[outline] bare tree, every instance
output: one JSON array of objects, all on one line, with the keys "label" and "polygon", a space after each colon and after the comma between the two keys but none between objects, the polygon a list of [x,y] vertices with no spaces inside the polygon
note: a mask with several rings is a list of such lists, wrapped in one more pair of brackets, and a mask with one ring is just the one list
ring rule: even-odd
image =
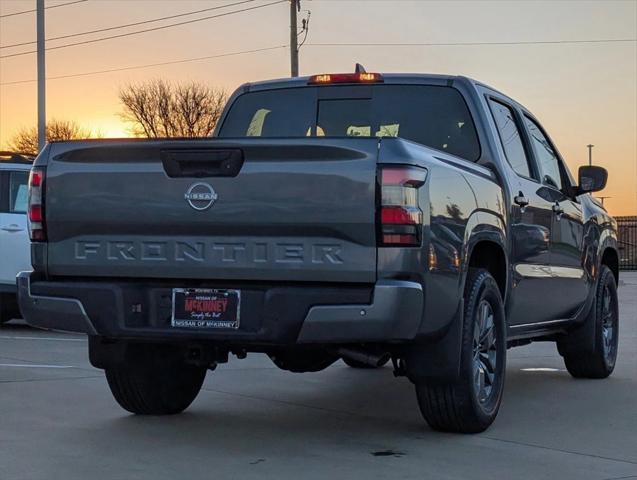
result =
[{"label": "bare tree", "polygon": [[[61,120],[54,119],[46,123],[46,137],[47,141],[67,140],[83,139],[93,137],[99,137],[100,135],[84,127],[73,121]],[[35,155],[39,152],[37,127],[22,128],[13,136],[9,142],[9,148],[14,151]]]},{"label": "bare tree", "polygon": [[204,137],[211,134],[220,116],[228,96],[224,90],[214,88],[198,83],[192,82],[181,84],[174,84],[161,80],[155,80],[140,84],[129,84],[120,89],[119,98],[124,108],[121,118],[132,124],[131,129],[134,135],[152,138],[163,137]]}]

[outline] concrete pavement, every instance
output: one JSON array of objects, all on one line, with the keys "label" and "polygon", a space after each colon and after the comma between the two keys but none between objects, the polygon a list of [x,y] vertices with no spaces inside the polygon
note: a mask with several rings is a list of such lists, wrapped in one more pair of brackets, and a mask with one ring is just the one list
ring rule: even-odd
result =
[{"label": "concrete pavement", "polygon": [[113,401],[102,372],[89,366],[84,337],[33,330],[19,323],[0,328],[0,480],[72,479],[266,479],[383,478],[488,479],[616,479],[637,478],[637,273],[623,273],[620,289],[621,332],[619,360],[614,375],[606,380],[574,380],[568,375],[553,343],[541,343],[510,350],[503,407],[492,429],[476,436],[433,433],[420,418],[412,385],[405,379],[394,379],[390,367],[375,371],[356,371],[339,362],[321,373],[295,374],[280,371],[263,355],[251,355],[245,360],[234,360],[208,374],[204,389],[186,414],[164,418],[146,418],[129,415]]}]

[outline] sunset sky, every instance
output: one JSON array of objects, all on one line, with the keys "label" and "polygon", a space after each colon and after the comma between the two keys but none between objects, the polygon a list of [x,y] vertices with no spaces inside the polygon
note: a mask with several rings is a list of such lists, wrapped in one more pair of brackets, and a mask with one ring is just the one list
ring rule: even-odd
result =
[{"label": "sunset sky", "polygon": [[[302,0],[302,8],[311,10],[310,37],[300,53],[300,74],[351,71],[356,61],[364,64],[368,71],[464,74],[494,86],[527,106],[541,120],[573,171],[587,160],[586,144],[594,144],[594,162],[610,170],[606,204],[613,215],[637,214],[637,41],[637,0],[613,1],[388,1]],[[157,78],[179,81],[193,80],[232,90],[242,82],[289,76],[289,24],[288,3],[283,3],[186,25],[47,52],[47,78],[276,47],[270,50],[160,66],[49,80],[47,87],[47,118],[74,120],[108,137],[128,135],[127,126],[120,121],[117,91],[123,84]],[[158,0],[92,0],[47,10],[46,37],[54,37],[235,3],[239,0]],[[36,83],[28,81],[36,78],[36,57],[32,54],[0,59],[0,150],[18,129],[37,124]],[[1,17],[35,7],[35,0],[0,0],[0,47],[35,40],[35,13]],[[254,2],[150,24],[49,42],[48,46],[93,39],[222,13],[274,2],[270,0]],[[353,46],[346,43],[413,43],[514,42],[610,39],[631,41],[606,43],[425,46]],[[34,50],[34,45],[0,49],[0,56]],[[47,7],[69,2],[48,0]]]}]

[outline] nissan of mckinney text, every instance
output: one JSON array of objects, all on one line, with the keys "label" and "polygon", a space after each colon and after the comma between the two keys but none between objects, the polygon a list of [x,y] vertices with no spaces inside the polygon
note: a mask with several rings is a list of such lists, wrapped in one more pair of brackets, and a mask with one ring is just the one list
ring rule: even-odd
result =
[{"label": "nissan of mckinney text", "polygon": [[599,166],[581,166],[575,180],[540,121],[524,106],[489,86],[461,76],[368,73],[360,70],[351,74],[329,74],[245,84],[232,95],[211,138],[187,139],[65,141],[49,143],[36,159],[30,175],[28,211],[33,271],[18,274],[19,303],[28,324],[88,334],[90,363],[103,370],[115,400],[127,411],[143,415],[177,414],[187,408],[199,393],[206,374],[233,355],[241,359],[251,352],[266,353],[278,368],[294,372],[317,372],[340,359],[353,368],[378,368],[391,361],[395,374],[412,381],[424,420],[436,431],[483,432],[495,419],[503,396],[507,349],[537,341],[554,341],[571,375],[580,378],[605,378],[613,372],[618,348],[618,258],[616,222],[590,194],[604,188],[608,174]]}]

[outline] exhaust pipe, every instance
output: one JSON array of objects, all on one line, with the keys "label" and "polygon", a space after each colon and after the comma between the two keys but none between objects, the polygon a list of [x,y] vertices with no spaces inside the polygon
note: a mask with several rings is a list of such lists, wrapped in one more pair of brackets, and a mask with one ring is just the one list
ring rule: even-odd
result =
[{"label": "exhaust pipe", "polygon": [[336,350],[336,352],[339,356],[374,367],[380,367],[389,361],[390,357],[390,353],[386,352],[379,354],[357,349],[341,347]]}]

